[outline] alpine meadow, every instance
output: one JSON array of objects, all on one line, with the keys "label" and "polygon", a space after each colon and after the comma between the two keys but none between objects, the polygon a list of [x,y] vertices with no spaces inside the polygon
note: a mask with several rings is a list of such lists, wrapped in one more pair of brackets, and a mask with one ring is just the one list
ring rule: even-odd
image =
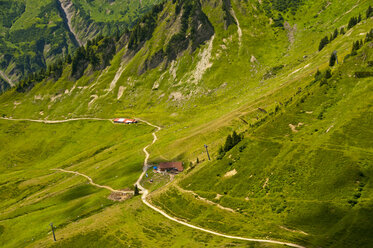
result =
[{"label": "alpine meadow", "polygon": [[296,247],[373,248],[373,2],[367,0],[56,0],[0,0],[0,247],[162,247]]}]

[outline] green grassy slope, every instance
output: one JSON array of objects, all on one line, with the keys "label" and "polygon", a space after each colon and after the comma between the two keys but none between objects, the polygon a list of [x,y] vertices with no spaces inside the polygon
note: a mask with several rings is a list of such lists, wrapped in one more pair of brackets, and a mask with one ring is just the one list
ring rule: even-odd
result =
[{"label": "green grassy slope", "polygon": [[[180,186],[210,200],[235,210],[235,215],[222,210],[218,213],[212,212],[214,208],[210,207],[188,194],[180,194],[171,187],[168,191],[160,193],[153,201],[180,217],[201,225],[220,230],[229,227],[224,231],[237,235],[244,235],[248,233],[259,236],[263,229],[266,235],[270,229],[274,238],[304,239],[314,245],[325,245],[335,247],[367,247],[371,242],[371,225],[364,221],[372,216],[372,190],[371,185],[373,149],[371,139],[373,134],[370,127],[372,123],[372,81],[368,79],[355,79],[348,76],[360,69],[363,57],[372,58],[371,48],[365,47],[361,54],[349,59],[339,68],[333,71],[334,75],[325,85],[320,86],[320,82],[308,85],[292,97],[292,101],[285,106],[281,104],[278,113],[271,112],[263,117],[265,121],[257,127],[248,128],[245,132],[246,138],[222,159],[199,166],[179,182]],[[284,226],[292,230],[301,230],[308,235],[284,230]],[[225,176],[228,171],[238,172],[231,177]],[[292,131],[288,124],[297,125],[296,132]],[[179,208],[185,204],[189,207]]]},{"label": "green grassy slope", "polygon": [[[100,190],[87,184],[85,178],[49,170],[55,168],[63,168],[87,174],[98,184],[108,185],[116,189],[132,188],[141,171],[143,157],[142,144],[151,141],[150,129],[147,125],[128,126],[114,125],[108,121],[79,121],[60,124],[44,124],[25,122],[12,122],[1,120],[1,143],[5,145],[6,149],[1,149],[1,210],[1,224],[3,231],[1,242],[1,246],[22,246],[29,243],[31,239],[38,239],[45,236],[45,223],[50,221],[61,227],[100,211],[107,206],[115,203],[105,198],[111,193],[106,190]],[[33,228],[23,230],[21,236],[18,232],[23,228],[26,223],[32,223]],[[137,137],[135,142],[128,141]]]},{"label": "green grassy slope", "polygon": [[[126,47],[120,48],[108,67],[103,72],[93,71],[90,66],[78,81],[71,80],[71,65],[67,65],[61,78],[56,82],[50,79],[37,84],[31,90],[21,93],[11,90],[0,96],[0,114],[12,118],[59,119],[88,116],[110,118],[118,116],[141,117],[163,127],[157,135],[159,139],[150,149],[151,161],[182,160],[189,169],[169,184],[155,190],[151,198],[153,203],[175,216],[211,230],[247,237],[275,239],[289,241],[311,247],[367,247],[372,241],[370,218],[372,213],[371,187],[372,135],[372,83],[371,77],[357,79],[354,72],[371,71],[372,45],[369,41],[353,56],[343,60],[351,51],[352,43],[365,37],[372,27],[373,19],[363,17],[370,1],[305,1],[295,9],[283,10],[264,1],[230,1],[239,23],[231,25],[225,30],[223,3],[219,1],[202,1],[201,7],[214,28],[214,36],[194,51],[190,48],[180,53],[176,61],[162,60],[158,67],[144,72],[143,68],[160,49],[166,50],[171,37],[180,30],[182,12],[177,16],[176,5],[169,1],[157,16],[157,25],[151,38],[142,44],[135,53]],[[250,244],[202,235],[201,239],[188,241],[196,232],[167,221],[143,206],[135,199],[119,204],[105,203],[98,213],[74,223],[59,224],[58,232],[64,239],[55,246],[73,246],[91,241],[99,246],[108,242],[113,245],[195,247],[208,246],[246,246]],[[72,169],[92,175],[99,182],[117,188],[131,186],[140,170],[133,169],[141,164],[141,150],[151,139],[151,128],[142,127],[130,137],[142,134],[139,138],[133,138],[128,147],[121,143],[114,155],[105,150],[97,160],[90,158],[90,153],[100,149],[92,138],[88,143],[82,161],[72,158]],[[233,130],[244,133],[245,138],[221,160],[216,160],[219,147]],[[314,75],[318,69],[324,74],[329,64],[330,55],[336,49],[340,63],[333,67],[331,79],[314,81]],[[60,158],[74,148],[69,147],[52,157],[36,158],[30,156],[30,169],[41,159],[42,165],[49,169],[49,161],[57,161],[60,166],[65,165]],[[346,30],[319,52],[318,45],[323,37],[342,27]],[[130,162],[131,177],[124,172],[115,180],[111,169],[120,166],[119,161]],[[40,230],[32,246],[46,246],[51,244],[46,232]],[[234,211],[230,212],[199,199],[178,187],[193,191],[202,197]],[[93,210],[93,199],[100,200],[109,193],[98,189],[87,202]],[[362,13],[363,21],[347,31],[348,20]],[[108,127],[107,132],[95,136],[100,140],[114,138],[117,131]],[[273,26],[280,13],[288,24],[283,28]],[[79,204],[85,201],[85,189],[79,189],[76,194]],[[208,162],[203,144],[208,144],[213,161]],[[17,220],[21,223],[31,223],[35,221],[21,215]],[[6,139],[18,149],[23,141]],[[169,228],[153,233],[163,221]],[[126,156],[121,153],[128,149],[136,156]],[[225,173],[234,171],[238,173],[230,177],[224,177]],[[13,224],[4,220],[0,224],[6,227]],[[15,242],[8,239],[3,244],[10,246]],[[95,130],[97,123],[83,129]],[[4,230],[5,238],[15,234]],[[75,141],[84,140],[81,133]],[[48,208],[43,214],[54,214]],[[29,173],[23,168],[19,173]],[[295,125],[294,133],[289,124]],[[98,164],[102,170],[94,170]],[[237,30],[242,29],[242,38]],[[201,163],[195,164],[197,157]],[[35,236],[27,234],[29,239]]]}]

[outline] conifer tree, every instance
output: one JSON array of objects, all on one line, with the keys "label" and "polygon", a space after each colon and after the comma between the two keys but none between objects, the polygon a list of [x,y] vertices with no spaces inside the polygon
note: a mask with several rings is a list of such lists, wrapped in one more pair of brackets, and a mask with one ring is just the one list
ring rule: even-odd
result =
[{"label": "conifer tree", "polygon": [[325,79],[328,79],[332,77],[332,74],[330,69],[328,68],[325,73]]},{"label": "conifer tree", "polygon": [[333,40],[337,38],[339,34],[337,27],[334,31],[333,36]]},{"label": "conifer tree", "polygon": [[72,60],[71,56],[69,53],[68,56],[66,58],[66,63],[71,64]]},{"label": "conifer tree", "polygon": [[231,135],[228,135],[224,146],[224,151],[227,152],[233,147],[233,140]]},{"label": "conifer tree", "polygon": [[373,40],[373,29],[371,29],[370,32],[367,33],[365,40],[365,42],[368,42]]},{"label": "conifer tree", "polygon": [[235,130],[232,135],[233,146],[234,146],[240,142],[241,140],[241,138],[236,132]]},{"label": "conifer tree", "polygon": [[366,12],[366,18],[369,19],[371,17],[373,17],[373,8],[370,6],[369,6]]},{"label": "conifer tree", "polygon": [[320,51],[329,43],[329,39],[326,35],[320,42],[319,47],[319,51]]},{"label": "conifer tree", "polygon": [[334,51],[331,55],[329,63],[329,66],[333,67],[335,64],[337,57],[336,53]]},{"label": "conifer tree", "polygon": [[221,155],[223,155],[225,153],[223,148],[221,145],[218,151],[218,154]]},{"label": "conifer tree", "polygon": [[319,68],[315,74],[315,76],[314,76],[316,81],[320,80],[322,76],[321,72],[319,70]]},{"label": "conifer tree", "polygon": [[345,30],[343,26],[340,30],[340,34],[343,35],[345,34]]},{"label": "conifer tree", "polygon": [[358,23],[358,19],[355,17],[351,17],[348,24],[348,29],[350,29],[356,25]]}]

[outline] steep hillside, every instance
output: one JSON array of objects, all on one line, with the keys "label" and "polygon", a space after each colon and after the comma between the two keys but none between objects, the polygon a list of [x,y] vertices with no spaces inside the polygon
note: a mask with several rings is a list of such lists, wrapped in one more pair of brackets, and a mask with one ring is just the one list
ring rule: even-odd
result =
[{"label": "steep hillside", "polygon": [[[183,161],[186,171],[174,177],[158,176],[149,170],[149,178],[144,178],[142,185],[152,190],[148,201],[171,216],[195,226],[232,236],[289,242],[306,247],[368,247],[372,242],[372,173],[373,135],[372,131],[373,19],[369,1],[341,1],[172,0],[157,5],[139,20],[137,24],[118,38],[98,37],[55,66],[31,76],[19,85],[0,96],[1,140],[9,149],[1,148],[1,209],[0,230],[3,234],[0,244],[6,247],[21,246],[27,239],[32,247],[83,247],[93,244],[98,246],[173,247],[283,247],[279,245],[222,238],[180,225],[146,207],[137,196],[119,203],[110,201],[110,192],[87,185],[85,178],[58,173],[48,169],[61,168],[91,176],[96,183],[118,189],[131,189],[142,171],[143,147],[148,148],[152,165],[162,161]],[[68,120],[79,117],[111,119],[119,116],[141,118],[161,127],[155,144],[149,147],[154,129],[143,122],[137,126],[113,126],[109,122],[85,121],[49,124],[12,121],[8,119]],[[58,242],[52,243],[46,229],[52,220],[57,227]],[[36,227],[17,236],[24,223],[34,223]],[[101,17],[92,6],[92,20],[99,22]],[[88,8],[89,4],[75,4],[72,0],[71,12],[75,8]],[[207,159],[204,144],[207,144],[212,160]],[[82,42],[79,32],[74,31],[77,42]],[[72,21],[69,29],[79,28]],[[113,9],[113,21],[118,13]]]},{"label": "steep hillside", "polygon": [[0,55],[1,87],[2,91],[31,72],[35,72],[51,64],[73,52],[79,45],[83,45],[90,39],[92,39],[98,35],[115,35],[124,32],[127,28],[131,28],[137,20],[157,2],[156,0],[138,1],[130,1],[126,0],[116,1],[57,1],[53,0],[43,1],[32,0],[22,1],[11,1],[3,0],[0,6]]},{"label": "steep hillside", "polygon": [[68,25],[70,30],[74,35],[79,45],[85,45],[87,41],[94,38],[99,34],[106,36],[121,34],[124,30],[132,27],[144,13],[150,10],[152,6],[160,1],[157,0],[133,1],[124,0],[116,1],[93,0],[95,1],[65,0],[58,0],[57,3],[61,12],[65,14]]},{"label": "steep hillside", "polygon": [[[267,108],[265,113],[259,109],[240,117],[249,123],[243,131],[244,139],[235,145],[228,139],[222,147],[220,154],[215,154],[213,162],[205,162],[201,165],[194,163],[185,177],[176,182],[165,190],[160,191],[152,198],[155,203],[178,217],[214,230],[222,230],[233,235],[257,236],[261,233],[271,233],[271,237],[289,240],[306,240],[309,246],[354,247],[368,247],[372,242],[372,225],[364,220],[372,219],[372,169],[373,149],[371,123],[372,125],[372,80],[368,78],[351,78],[356,72],[360,72],[372,58],[373,54],[370,47],[364,47],[355,57],[349,58],[337,69],[329,79],[309,80],[307,84],[303,85],[290,97],[285,98],[274,93],[271,100],[277,102],[275,106]],[[229,210],[222,210],[215,212],[214,208],[196,196],[204,198]]]}]

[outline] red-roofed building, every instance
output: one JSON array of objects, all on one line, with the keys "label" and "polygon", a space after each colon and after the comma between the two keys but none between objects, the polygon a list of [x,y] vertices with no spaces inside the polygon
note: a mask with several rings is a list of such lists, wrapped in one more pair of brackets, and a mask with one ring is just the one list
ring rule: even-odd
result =
[{"label": "red-roofed building", "polygon": [[173,171],[182,172],[184,170],[182,162],[162,162],[158,164],[158,169],[161,171]]},{"label": "red-roofed building", "polygon": [[115,120],[114,118],[114,123],[129,124],[137,123],[137,120],[133,119],[121,118],[116,118]]}]

